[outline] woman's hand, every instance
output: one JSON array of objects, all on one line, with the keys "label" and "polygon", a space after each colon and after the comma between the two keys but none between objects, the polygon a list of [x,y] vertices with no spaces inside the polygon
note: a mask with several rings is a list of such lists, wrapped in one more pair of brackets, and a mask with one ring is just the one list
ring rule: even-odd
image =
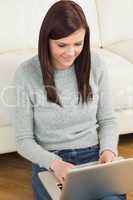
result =
[{"label": "woman's hand", "polygon": [[106,163],[111,162],[116,159],[116,155],[111,151],[110,150],[106,150],[104,151],[103,151],[100,157],[98,162],[101,163]]},{"label": "woman's hand", "polygon": [[51,169],[54,171],[55,175],[59,180],[61,183],[62,184],[64,184],[65,179],[68,172],[75,167],[73,164],[60,160],[57,160],[53,161],[53,162],[51,166]]}]

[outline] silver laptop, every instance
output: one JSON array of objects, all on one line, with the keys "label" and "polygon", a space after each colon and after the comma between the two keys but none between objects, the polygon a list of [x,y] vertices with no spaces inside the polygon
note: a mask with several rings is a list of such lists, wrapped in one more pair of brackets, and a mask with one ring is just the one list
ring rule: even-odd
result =
[{"label": "silver laptop", "polygon": [[40,179],[47,190],[52,199],[55,200],[96,200],[103,197],[113,194],[121,194],[129,192],[133,192],[133,158],[123,159],[120,158],[110,163],[100,164],[96,162],[79,165],[78,165],[73,169],[69,172],[66,178],[65,183],[62,189],[62,186],[58,180],[54,175],[54,174],[47,171],[41,172],[39,174]]}]

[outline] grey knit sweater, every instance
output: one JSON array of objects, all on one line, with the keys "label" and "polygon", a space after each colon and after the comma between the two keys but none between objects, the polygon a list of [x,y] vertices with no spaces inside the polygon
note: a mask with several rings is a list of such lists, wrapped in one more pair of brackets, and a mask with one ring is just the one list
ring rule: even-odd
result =
[{"label": "grey knit sweater", "polygon": [[37,55],[26,61],[19,66],[15,74],[14,81],[15,87],[14,98],[16,105],[13,112],[14,113],[13,120],[16,136],[17,149],[20,154],[34,163],[37,163],[41,167],[49,168],[52,162],[56,159],[61,159],[60,157],[48,151],[49,150],[55,150],[79,148],[83,148],[95,145],[99,143],[100,145],[100,154],[103,150],[108,149],[116,153],[117,153],[118,135],[112,104],[108,73],[106,67],[102,63],[98,55],[92,54],[92,67],[91,71],[90,84],[92,88],[94,99],[87,104],[82,105],[82,103],[78,104],[78,94],[76,78],[73,64],[69,69],[62,70],[56,69],[54,74],[57,92],[63,106],[63,109],[54,103],[48,102],[46,96],[46,92],[43,86],[43,83],[39,60]]}]

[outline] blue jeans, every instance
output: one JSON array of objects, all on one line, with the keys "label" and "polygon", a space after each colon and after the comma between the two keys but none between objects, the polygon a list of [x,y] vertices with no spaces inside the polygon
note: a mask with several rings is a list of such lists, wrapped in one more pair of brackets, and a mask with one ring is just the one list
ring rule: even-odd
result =
[{"label": "blue jeans", "polygon": [[[54,153],[58,155],[63,158],[64,161],[69,162],[75,164],[83,164],[88,162],[92,162],[98,160],[99,158],[99,147],[100,146],[96,145],[91,147],[79,149],[73,149],[59,150],[51,151]],[[46,190],[42,184],[38,176],[38,173],[42,171],[46,171],[46,169],[44,168],[39,167],[37,164],[33,164],[32,167],[32,186],[36,199],[37,200],[51,200],[51,198]],[[98,200],[126,200],[126,196],[125,194],[117,195],[113,194],[115,195],[108,196],[101,199]]]}]

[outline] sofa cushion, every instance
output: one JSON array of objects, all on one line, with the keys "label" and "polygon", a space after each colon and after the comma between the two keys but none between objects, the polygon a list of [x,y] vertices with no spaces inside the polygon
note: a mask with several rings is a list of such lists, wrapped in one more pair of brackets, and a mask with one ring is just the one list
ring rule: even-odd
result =
[{"label": "sofa cushion", "polygon": [[133,112],[133,65],[124,58],[107,50],[103,49],[96,49],[95,52],[98,53],[99,56],[102,64],[103,65],[107,66],[109,73],[110,84],[112,93],[113,101],[113,103],[115,111],[119,111],[120,112],[124,110],[131,110],[129,111]]},{"label": "sofa cushion", "polygon": [[11,110],[11,106],[9,106],[10,102],[12,102],[11,96],[12,92],[12,83],[15,71],[20,64],[21,63],[25,60],[31,57],[36,54],[37,49],[28,49],[30,50],[25,50],[9,52],[4,54],[0,54],[0,64],[1,68],[0,79],[0,126],[3,126],[11,124],[11,118],[10,114],[12,109]]},{"label": "sofa cushion", "polygon": [[123,40],[129,39],[133,38],[133,29],[132,22],[131,22],[133,18],[133,0],[96,0],[97,5],[97,9],[99,17],[99,27],[101,31],[101,35],[102,43],[103,46],[116,42]]},{"label": "sofa cushion", "polygon": [[14,49],[27,48],[27,44],[28,42],[26,32],[27,34],[27,31],[25,25],[25,16],[24,5],[23,1],[14,0],[12,1],[5,0],[0,2],[0,54],[2,51],[2,53],[12,50],[10,49]]},{"label": "sofa cushion", "polygon": [[106,46],[105,48],[111,51],[112,52],[117,54],[123,57],[129,61],[129,62],[133,63],[133,38],[132,40],[130,39],[131,40],[119,41],[121,42],[114,43],[111,45]]}]

